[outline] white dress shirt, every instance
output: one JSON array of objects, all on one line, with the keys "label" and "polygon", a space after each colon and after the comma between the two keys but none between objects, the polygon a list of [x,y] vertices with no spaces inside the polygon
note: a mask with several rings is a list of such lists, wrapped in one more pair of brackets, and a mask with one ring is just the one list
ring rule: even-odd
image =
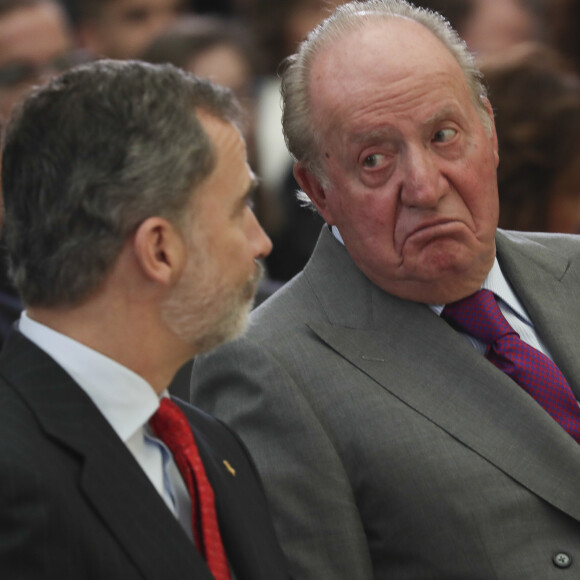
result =
[{"label": "white dress shirt", "polygon": [[[148,422],[159,406],[159,398],[150,384],[134,372],[110,358],[32,319],[23,311],[19,323],[20,332],[44,351],[63,368],[89,397],[133,455],[153,485],[182,526],[192,541],[191,504],[189,494],[171,454],[165,444],[154,436]],[[168,396],[166,392],[161,396]]]}]

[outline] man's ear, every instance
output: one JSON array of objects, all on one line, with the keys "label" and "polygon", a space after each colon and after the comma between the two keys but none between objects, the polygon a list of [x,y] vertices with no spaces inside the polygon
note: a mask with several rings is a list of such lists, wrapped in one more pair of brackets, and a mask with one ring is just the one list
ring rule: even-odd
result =
[{"label": "man's ear", "polygon": [[134,251],[137,262],[141,269],[143,275],[152,281],[164,285],[170,285],[179,279],[186,260],[186,245],[182,235],[176,227],[164,218],[156,217],[150,217],[140,224],[134,236]]},{"label": "man's ear", "polygon": [[332,218],[332,213],[329,207],[326,193],[318,177],[310,170],[306,168],[304,164],[300,162],[296,162],[294,166],[294,176],[300,187],[308,196],[326,222],[330,225],[334,225]]}]

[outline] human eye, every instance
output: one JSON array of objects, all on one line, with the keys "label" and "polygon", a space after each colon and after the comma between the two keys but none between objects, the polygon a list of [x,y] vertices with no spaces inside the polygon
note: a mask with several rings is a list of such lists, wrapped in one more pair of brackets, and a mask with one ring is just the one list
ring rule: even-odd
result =
[{"label": "human eye", "polygon": [[243,216],[248,213],[254,213],[255,200],[259,186],[258,179],[252,181],[252,182],[246,191],[239,197],[237,202],[234,207],[232,214],[232,217],[238,217]]},{"label": "human eye", "polygon": [[457,130],[453,128],[443,128],[435,132],[433,136],[433,141],[439,143],[446,143],[452,140],[457,134]]},{"label": "human eye", "polygon": [[253,194],[248,194],[245,199],[244,204],[245,209],[247,209],[253,212],[255,207],[255,199]]},{"label": "human eye", "polygon": [[248,193],[240,198],[238,200],[233,209],[232,214],[232,218],[239,218],[245,215],[245,214],[253,211],[254,204],[252,194]]},{"label": "human eye", "polygon": [[386,156],[378,153],[374,153],[363,158],[363,166],[367,168],[373,169],[379,167],[385,162]]}]

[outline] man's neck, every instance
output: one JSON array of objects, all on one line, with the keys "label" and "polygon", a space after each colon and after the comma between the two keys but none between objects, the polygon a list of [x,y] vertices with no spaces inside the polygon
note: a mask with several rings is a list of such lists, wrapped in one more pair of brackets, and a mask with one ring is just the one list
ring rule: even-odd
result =
[{"label": "man's neck", "polygon": [[98,304],[91,300],[80,306],[68,308],[53,308],[33,307],[27,308],[27,313],[30,318],[116,361],[144,378],[157,393],[161,393],[168,385],[177,371],[192,355],[178,340],[146,313],[135,313],[131,307],[125,308],[115,307],[114,303]]}]

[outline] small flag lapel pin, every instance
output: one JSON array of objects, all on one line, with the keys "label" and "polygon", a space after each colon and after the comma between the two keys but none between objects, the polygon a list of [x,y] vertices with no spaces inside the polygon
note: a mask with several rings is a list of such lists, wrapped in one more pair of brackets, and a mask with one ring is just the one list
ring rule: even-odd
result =
[{"label": "small flag lapel pin", "polygon": [[223,460],[223,463],[230,474],[234,477],[236,476],[236,471],[230,464],[227,460]]}]

